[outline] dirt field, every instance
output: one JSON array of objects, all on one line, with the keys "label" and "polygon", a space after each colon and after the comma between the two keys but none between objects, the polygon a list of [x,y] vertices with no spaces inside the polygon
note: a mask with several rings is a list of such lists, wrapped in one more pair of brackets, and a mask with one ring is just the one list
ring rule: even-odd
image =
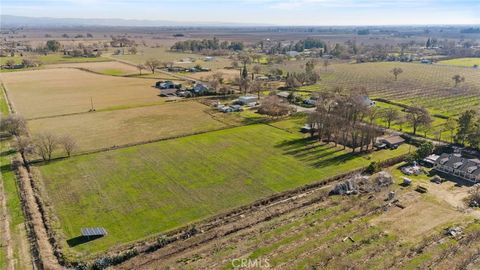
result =
[{"label": "dirt field", "polygon": [[43,132],[49,132],[61,135],[69,135],[73,137],[78,144],[80,151],[86,150],[90,150],[146,141],[217,129],[224,127],[225,125],[211,118],[212,117],[204,112],[208,107],[196,102],[181,102],[145,107],[92,113],[34,120],[29,121],[28,125],[32,134]]},{"label": "dirt field", "polygon": [[139,70],[133,66],[118,62],[114,61],[107,62],[102,62],[80,63],[71,63],[61,64],[47,65],[46,68],[78,68],[90,70],[94,72],[101,73],[108,75],[125,75],[138,74]]},{"label": "dirt field", "polygon": [[91,97],[96,110],[106,110],[121,107],[133,107],[141,105],[161,103],[165,100],[158,96],[159,92],[154,87],[155,80],[99,75],[75,69],[46,69],[41,70],[6,73],[0,75],[1,80],[5,86],[16,111],[28,118],[33,118],[66,114],[88,112],[91,107]]}]

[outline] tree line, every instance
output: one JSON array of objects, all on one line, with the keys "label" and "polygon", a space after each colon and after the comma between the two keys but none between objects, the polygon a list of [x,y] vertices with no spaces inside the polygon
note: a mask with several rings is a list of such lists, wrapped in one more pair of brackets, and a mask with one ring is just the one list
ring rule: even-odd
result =
[{"label": "tree line", "polygon": [[225,50],[240,51],[244,49],[244,45],[243,42],[231,41],[233,42],[225,41],[220,42],[215,36],[213,39],[193,40],[179,41],[169,48],[173,51],[179,51],[183,52],[185,51],[200,52],[206,50]]},{"label": "tree line", "polygon": [[38,155],[45,161],[50,161],[54,153],[59,150],[63,150],[66,156],[70,157],[77,148],[76,141],[69,135],[60,136],[50,133],[43,133],[37,134],[32,137],[28,135],[26,124],[26,120],[21,116],[17,114],[12,114],[7,117],[3,118],[0,123],[1,125],[1,131],[16,137],[15,149],[22,155],[24,160],[27,160],[27,156],[34,154]]},{"label": "tree line", "polygon": [[308,116],[308,124],[312,127],[311,132],[312,137],[317,136],[319,141],[332,142],[336,145],[341,144],[345,149],[348,145],[354,153],[358,148],[360,152],[367,151],[375,142],[380,133],[379,129],[373,124],[377,116],[372,109],[365,103],[366,91],[362,88],[354,88],[345,94],[338,91],[319,92],[315,111]]}]

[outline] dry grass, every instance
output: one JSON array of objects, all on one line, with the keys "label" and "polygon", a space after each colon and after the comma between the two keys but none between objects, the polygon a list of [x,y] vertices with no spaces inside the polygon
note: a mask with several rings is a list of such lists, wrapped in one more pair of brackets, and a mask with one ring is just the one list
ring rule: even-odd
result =
[{"label": "dry grass", "polygon": [[133,66],[118,62],[114,61],[110,61],[108,62],[101,62],[69,63],[61,64],[47,65],[46,68],[80,68],[89,70],[94,72],[101,73],[108,75],[125,75],[138,74],[139,70]]},{"label": "dry grass", "polygon": [[155,80],[119,77],[99,75],[74,69],[48,69],[42,70],[7,73],[1,74],[0,77],[7,90],[16,110],[27,118],[31,118],[76,113],[87,112],[91,107],[91,97],[96,110],[105,110],[122,107],[132,107],[145,104],[162,103],[164,100],[158,96],[158,92],[154,86]]},{"label": "dry grass", "polygon": [[183,135],[222,128],[224,125],[214,119],[203,111],[208,107],[196,102],[180,102],[153,106],[120,110],[84,114],[53,118],[33,120],[28,124],[32,134],[43,132],[50,132],[61,135],[71,135],[76,141],[80,150],[92,150],[96,149],[146,141]]},{"label": "dry grass", "polygon": [[443,224],[460,221],[466,218],[466,216],[455,210],[451,206],[433,201],[425,200],[421,198],[418,198],[413,201],[405,204],[406,208],[404,210],[397,207],[392,208],[387,212],[372,221],[375,224],[383,227],[388,231],[392,231],[402,236],[401,238],[413,240],[417,237],[430,233],[434,229]]}]

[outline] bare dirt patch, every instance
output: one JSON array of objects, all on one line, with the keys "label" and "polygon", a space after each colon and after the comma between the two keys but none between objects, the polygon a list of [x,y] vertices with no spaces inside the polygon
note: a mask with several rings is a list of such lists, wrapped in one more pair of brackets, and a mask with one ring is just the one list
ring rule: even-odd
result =
[{"label": "bare dirt patch", "polygon": [[413,239],[424,234],[427,234],[437,227],[445,223],[458,221],[466,217],[465,216],[448,205],[442,204],[417,197],[412,200],[402,201],[406,207],[402,209],[398,207],[391,207],[389,210],[373,220],[372,223],[386,228],[386,229],[394,232],[406,239]]}]

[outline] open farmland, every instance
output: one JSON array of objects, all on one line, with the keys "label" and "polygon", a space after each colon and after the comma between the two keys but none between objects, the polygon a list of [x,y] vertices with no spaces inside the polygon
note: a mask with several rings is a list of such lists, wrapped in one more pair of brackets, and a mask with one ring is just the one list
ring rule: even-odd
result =
[{"label": "open farmland", "polygon": [[[311,91],[334,88],[340,86],[348,89],[354,87],[365,87],[371,97],[384,98],[410,105],[422,105],[428,108],[434,113],[446,115],[454,115],[460,113],[468,107],[480,104],[480,71],[459,67],[410,63],[400,63],[382,62],[380,63],[348,64],[339,64],[328,67],[328,71],[321,73],[321,80],[319,84],[301,88],[303,90]],[[457,74],[465,77],[465,81],[455,88],[452,77]],[[398,76],[397,82],[390,71],[395,67],[403,68],[403,73]]]},{"label": "open farmland", "polygon": [[107,110],[122,107],[132,107],[144,105],[161,103],[165,100],[158,96],[158,92],[154,86],[155,80],[145,79],[116,77],[112,76],[99,75],[75,69],[61,68],[63,69],[51,69],[6,73],[0,75],[2,81],[16,110],[27,118],[34,118],[67,114],[87,112],[91,109],[91,97],[96,110]]},{"label": "open farmland", "polygon": [[440,64],[451,65],[455,66],[470,67],[470,68],[476,66],[474,65],[480,66],[480,57],[476,57],[478,58],[459,58],[441,61],[437,62]]},{"label": "open farmland", "polygon": [[105,57],[78,57],[66,56],[62,54],[58,53],[52,53],[45,55],[30,55],[26,54],[23,56],[15,55],[17,56],[0,57],[0,65],[4,65],[8,60],[14,60],[16,64],[20,64],[24,58],[29,59],[37,59],[43,64],[47,65],[48,64],[68,63],[89,62],[96,62],[109,61],[109,59]]},{"label": "open farmland", "polygon": [[84,255],[102,251],[115,245],[143,238],[149,235],[167,231],[253,201],[280,191],[284,191],[348,171],[366,166],[372,161],[383,160],[409,152],[407,146],[402,146],[398,150],[375,152],[368,156],[354,155],[332,145],[321,145],[304,139],[298,133],[290,133],[265,125],[252,125],[170,140],[95,154],[74,157],[69,159],[50,163],[39,167],[47,191],[67,240],[78,236],[81,226],[103,226],[109,231],[108,237],[73,247]]},{"label": "open farmland", "polygon": [[134,66],[115,61],[107,61],[105,62],[92,62],[74,63],[56,64],[46,66],[49,68],[73,68],[84,69],[90,71],[107,75],[113,75],[117,76],[126,75],[138,74],[139,70]]},{"label": "open farmland", "polygon": [[74,138],[78,145],[80,151],[91,150],[160,139],[218,129],[224,127],[225,125],[215,120],[208,114],[204,112],[208,107],[196,102],[180,102],[144,107],[74,115],[61,117],[37,119],[29,121],[28,125],[32,134],[47,132],[54,133],[58,135],[68,135]]},{"label": "open farmland", "polygon": [[[118,269],[129,269],[134,265],[139,269],[150,269],[161,260],[163,266],[175,269],[236,269],[243,258],[251,262],[263,263],[264,268],[283,269],[429,269],[452,269],[444,266],[475,265],[475,248],[479,247],[478,223],[471,223],[472,216],[446,203],[443,198],[415,192],[412,187],[405,188],[395,184],[376,193],[357,196],[335,196],[331,197],[327,195],[332,186],[328,186],[308,192],[294,198],[289,202],[285,200],[253,213],[262,221],[214,240],[202,242],[202,236],[198,237],[198,246],[194,240],[187,244],[195,245],[195,248],[179,251],[172,247],[163,251],[159,250],[152,255],[142,256],[124,264]],[[461,238],[452,238],[444,235],[444,229],[453,224],[461,226],[465,233]],[[394,191],[404,208],[398,207],[383,200],[390,191]],[[245,217],[237,222],[242,225],[251,217]],[[274,217],[264,219],[258,212]],[[396,184],[402,182],[400,177],[395,179]],[[438,265],[443,267],[434,268]]]},{"label": "open farmland", "polygon": [[[215,57],[215,60],[211,61],[204,61],[205,56],[204,55],[188,53],[176,52],[169,51],[169,47],[160,47],[156,48],[144,47],[140,47],[138,53],[133,55],[132,54],[118,55],[112,55],[113,58],[126,61],[137,64],[142,64],[149,59],[157,59],[162,62],[173,62],[175,66],[189,67],[193,67],[197,65],[214,70],[230,66],[230,60],[223,57]],[[192,59],[195,61],[188,61]]]}]

